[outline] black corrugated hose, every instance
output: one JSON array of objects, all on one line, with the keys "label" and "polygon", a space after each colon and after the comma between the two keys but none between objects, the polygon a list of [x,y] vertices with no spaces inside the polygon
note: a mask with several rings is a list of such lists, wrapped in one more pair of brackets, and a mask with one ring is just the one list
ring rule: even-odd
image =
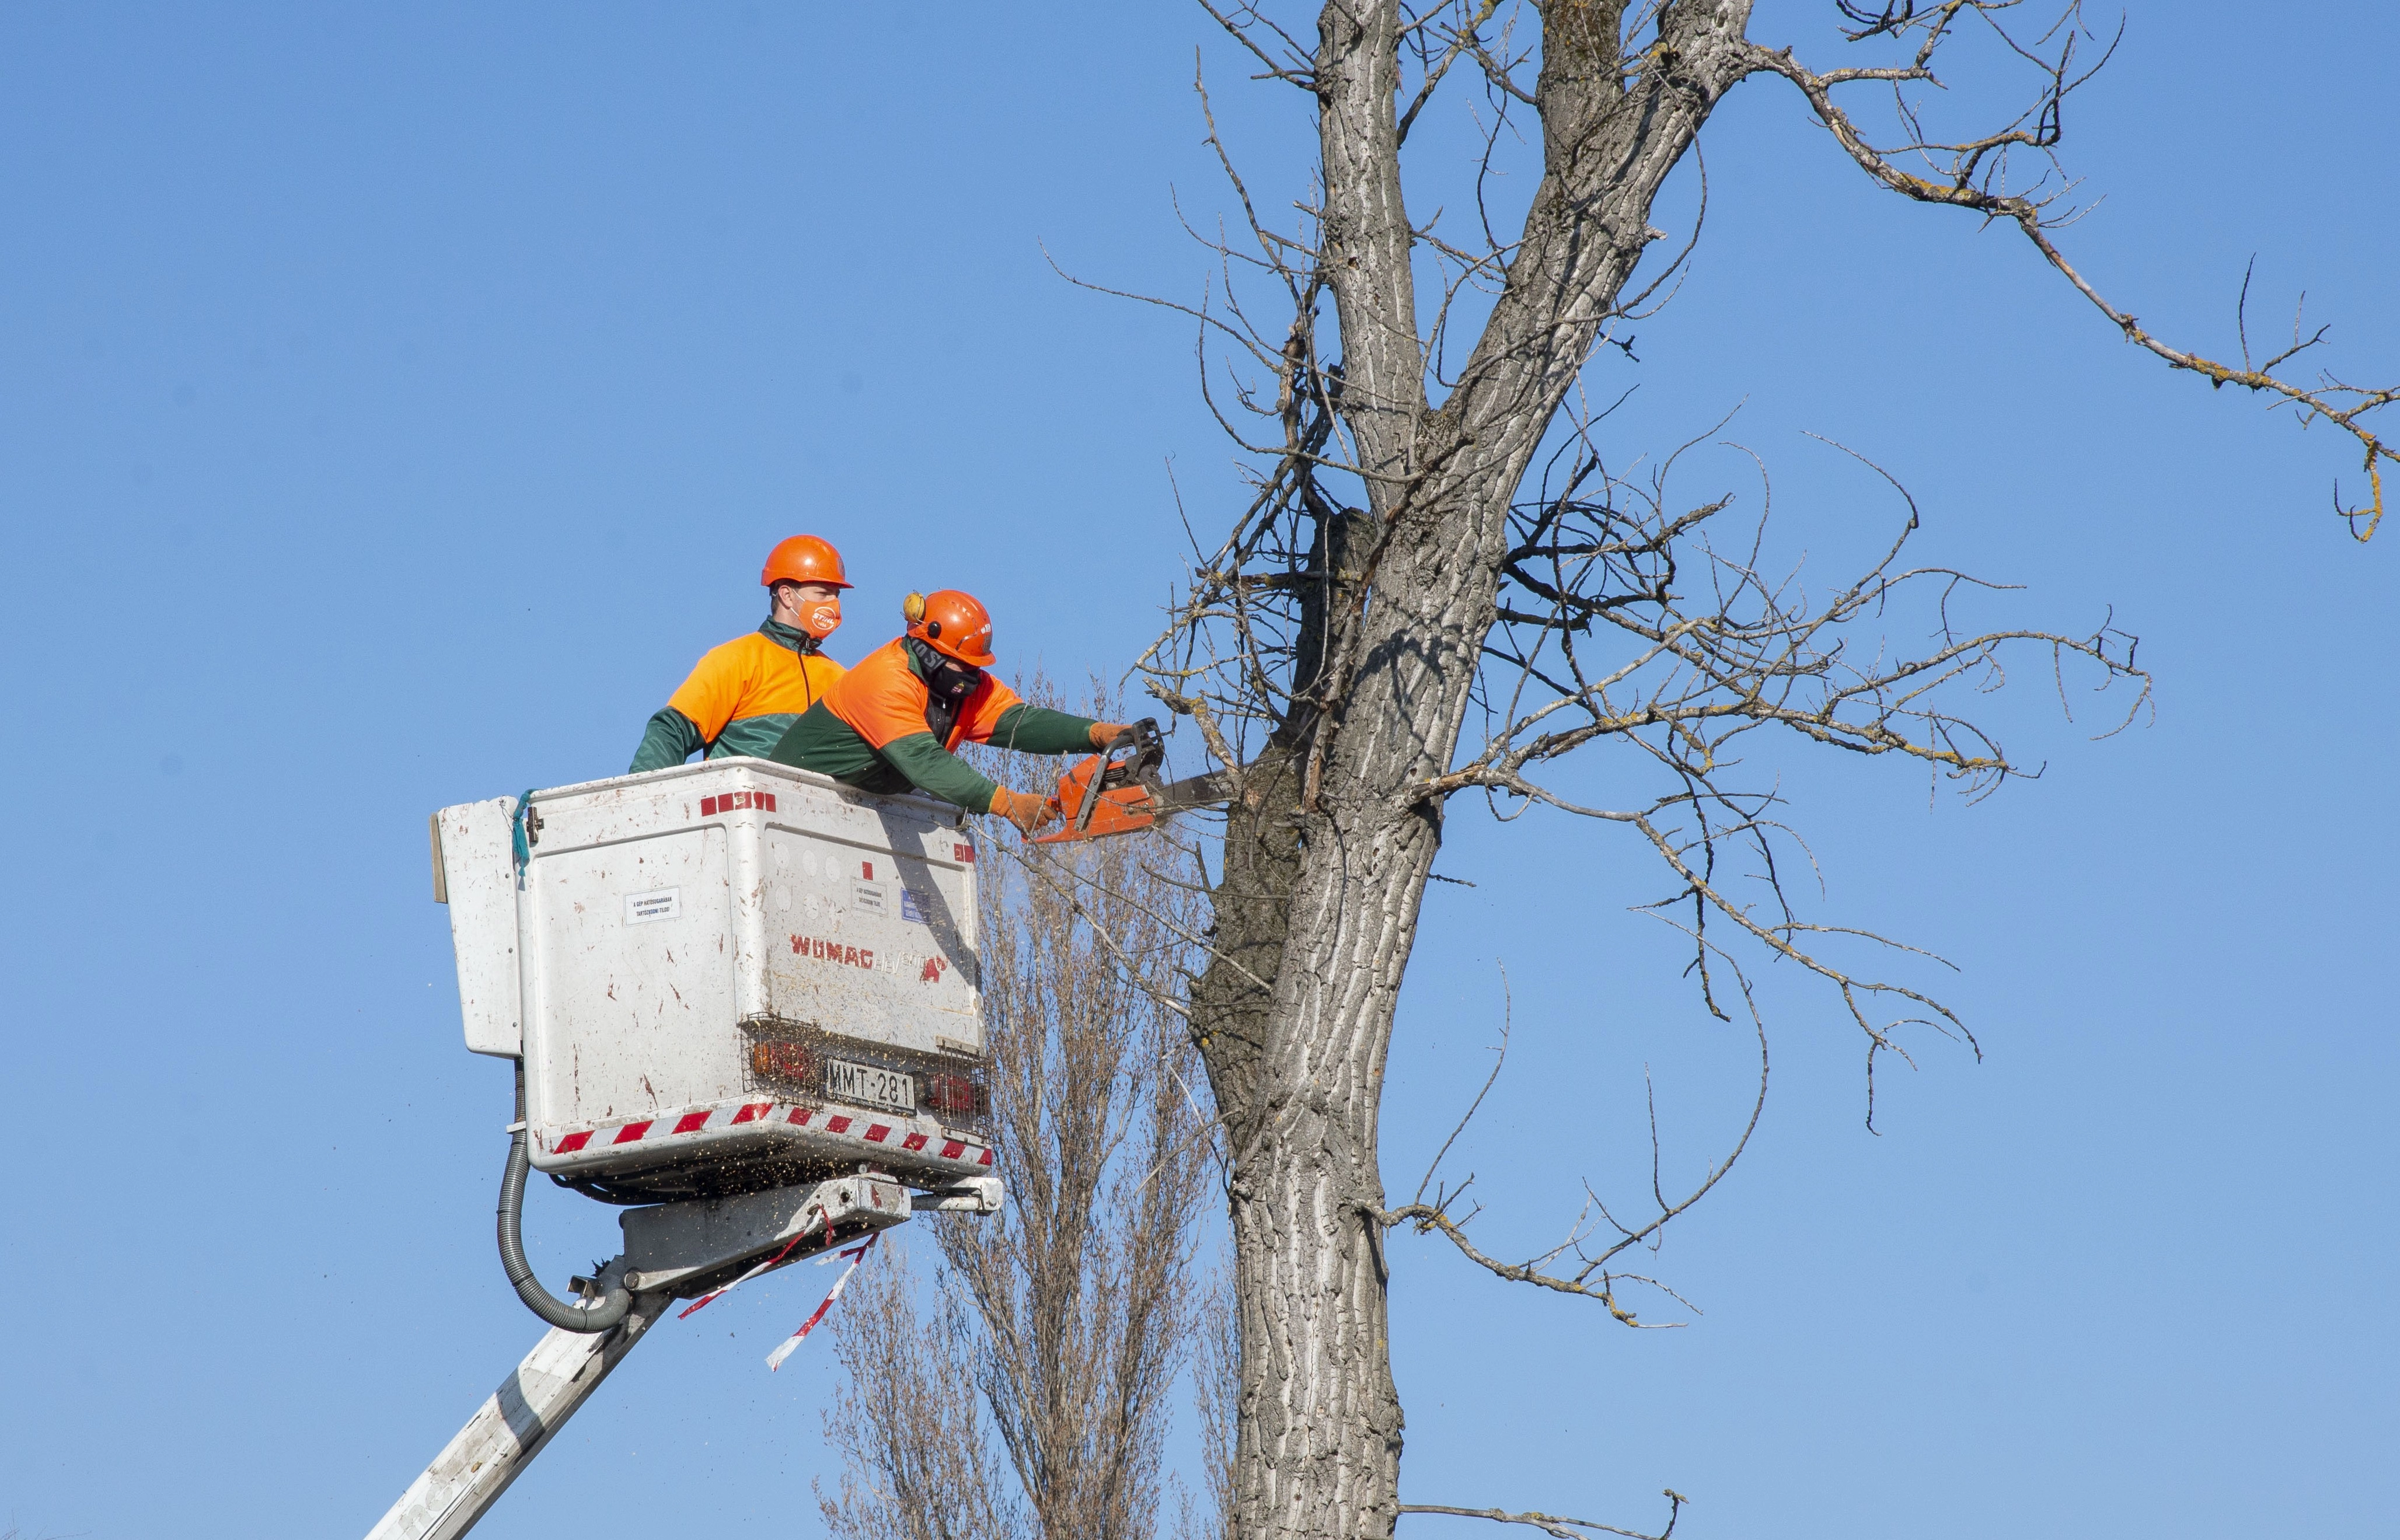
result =
[{"label": "black corrugated hose", "polygon": [[552,1296],[540,1285],[525,1255],[522,1238],[523,1194],[529,1165],[526,1139],[524,1067],[521,1059],[516,1062],[514,1126],[497,1212],[498,1246],[506,1273],[521,1300],[532,1313],[553,1327],[582,1333],[604,1332],[621,1322],[630,1310],[633,1296],[620,1283],[613,1286],[598,1302],[590,1304],[571,1303]]}]

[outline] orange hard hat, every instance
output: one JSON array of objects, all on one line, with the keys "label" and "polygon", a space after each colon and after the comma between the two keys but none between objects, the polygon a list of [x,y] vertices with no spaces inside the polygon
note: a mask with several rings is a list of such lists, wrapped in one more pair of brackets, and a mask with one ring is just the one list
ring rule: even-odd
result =
[{"label": "orange hard hat", "polygon": [[782,581],[823,584],[839,589],[850,588],[839,553],[828,541],[811,535],[799,535],[784,539],[772,549],[762,570],[761,584],[768,587]]},{"label": "orange hard hat", "polygon": [[921,639],[939,652],[975,668],[988,668],[997,661],[991,649],[993,624],[988,610],[974,597],[961,591],[942,590],[929,595],[911,593],[903,603],[908,635]]}]

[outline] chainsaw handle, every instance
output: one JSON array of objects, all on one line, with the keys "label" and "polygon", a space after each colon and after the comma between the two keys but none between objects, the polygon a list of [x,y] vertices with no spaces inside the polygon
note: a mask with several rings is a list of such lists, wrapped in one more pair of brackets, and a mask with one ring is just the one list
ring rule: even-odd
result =
[{"label": "chainsaw handle", "polygon": [[[1102,792],[1113,785],[1138,783],[1164,758],[1164,750],[1155,717],[1144,717],[1125,727],[1102,749],[1070,823],[1078,833],[1087,830]],[[1115,757],[1120,751],[1130,751],[1122,761]]]},{"label": "chainsaw handle", "polygon": [[1129,725],[1113,738],[1103,752],[1112,754],[1121,748],[1131,748],[1139,752],[1156,746],[1162,746],[1157,720],[1153,717],[1143,717]]}]

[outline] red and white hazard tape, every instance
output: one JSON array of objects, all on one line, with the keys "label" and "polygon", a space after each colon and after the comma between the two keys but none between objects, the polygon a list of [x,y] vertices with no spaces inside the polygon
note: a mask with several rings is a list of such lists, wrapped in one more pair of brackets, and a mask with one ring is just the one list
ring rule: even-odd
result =
[{"label": "red and white hazard tape", "polygon": [[[686,1318],[730,1290],[781,1263],[811,1233],[805,1228],[778,1251],[732,1281],[704,1294],[677,1315],[677,1319]],[[830,1232],[832,1220],[821,1206],[818,1211],[821,1228]]]},{"label": "red and white hazard tape", "polygon": [[[849,1263],[821,1303],[807,1320],[765,1359],[771,1373],[793,1353],[825,1316],[867,1253],[873,1249],[882,1232],[877,1231],[868,1234],[862,1243],[834,1254],[848,1260]],[[827,1257],[818,1259],[818,1266],[834,1259]]]},{"label": "red and white hazard tape", "polygon": [[828,1109],[771,1101],[758,1101],[692,1111],[675,1116],[632,1120],[566,1133],[549,1145],[551,1154],[567,1154],[716,1131],[751,1124],[805,1128],[951,1163],[988,1167],[993,1164],[992,1151],[962,1138]]}]

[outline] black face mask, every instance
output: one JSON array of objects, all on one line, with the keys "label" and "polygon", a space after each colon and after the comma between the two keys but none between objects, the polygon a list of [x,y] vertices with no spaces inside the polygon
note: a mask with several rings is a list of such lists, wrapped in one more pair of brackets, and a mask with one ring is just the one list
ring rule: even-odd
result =
[{"label": "black face mask", "polygon": [[946,746],[960,712],[983,681],[983,672],[954,661],[913,637],[908,642],[909,650],[920,668],[929,693],[924,718],[936,742]]}]

